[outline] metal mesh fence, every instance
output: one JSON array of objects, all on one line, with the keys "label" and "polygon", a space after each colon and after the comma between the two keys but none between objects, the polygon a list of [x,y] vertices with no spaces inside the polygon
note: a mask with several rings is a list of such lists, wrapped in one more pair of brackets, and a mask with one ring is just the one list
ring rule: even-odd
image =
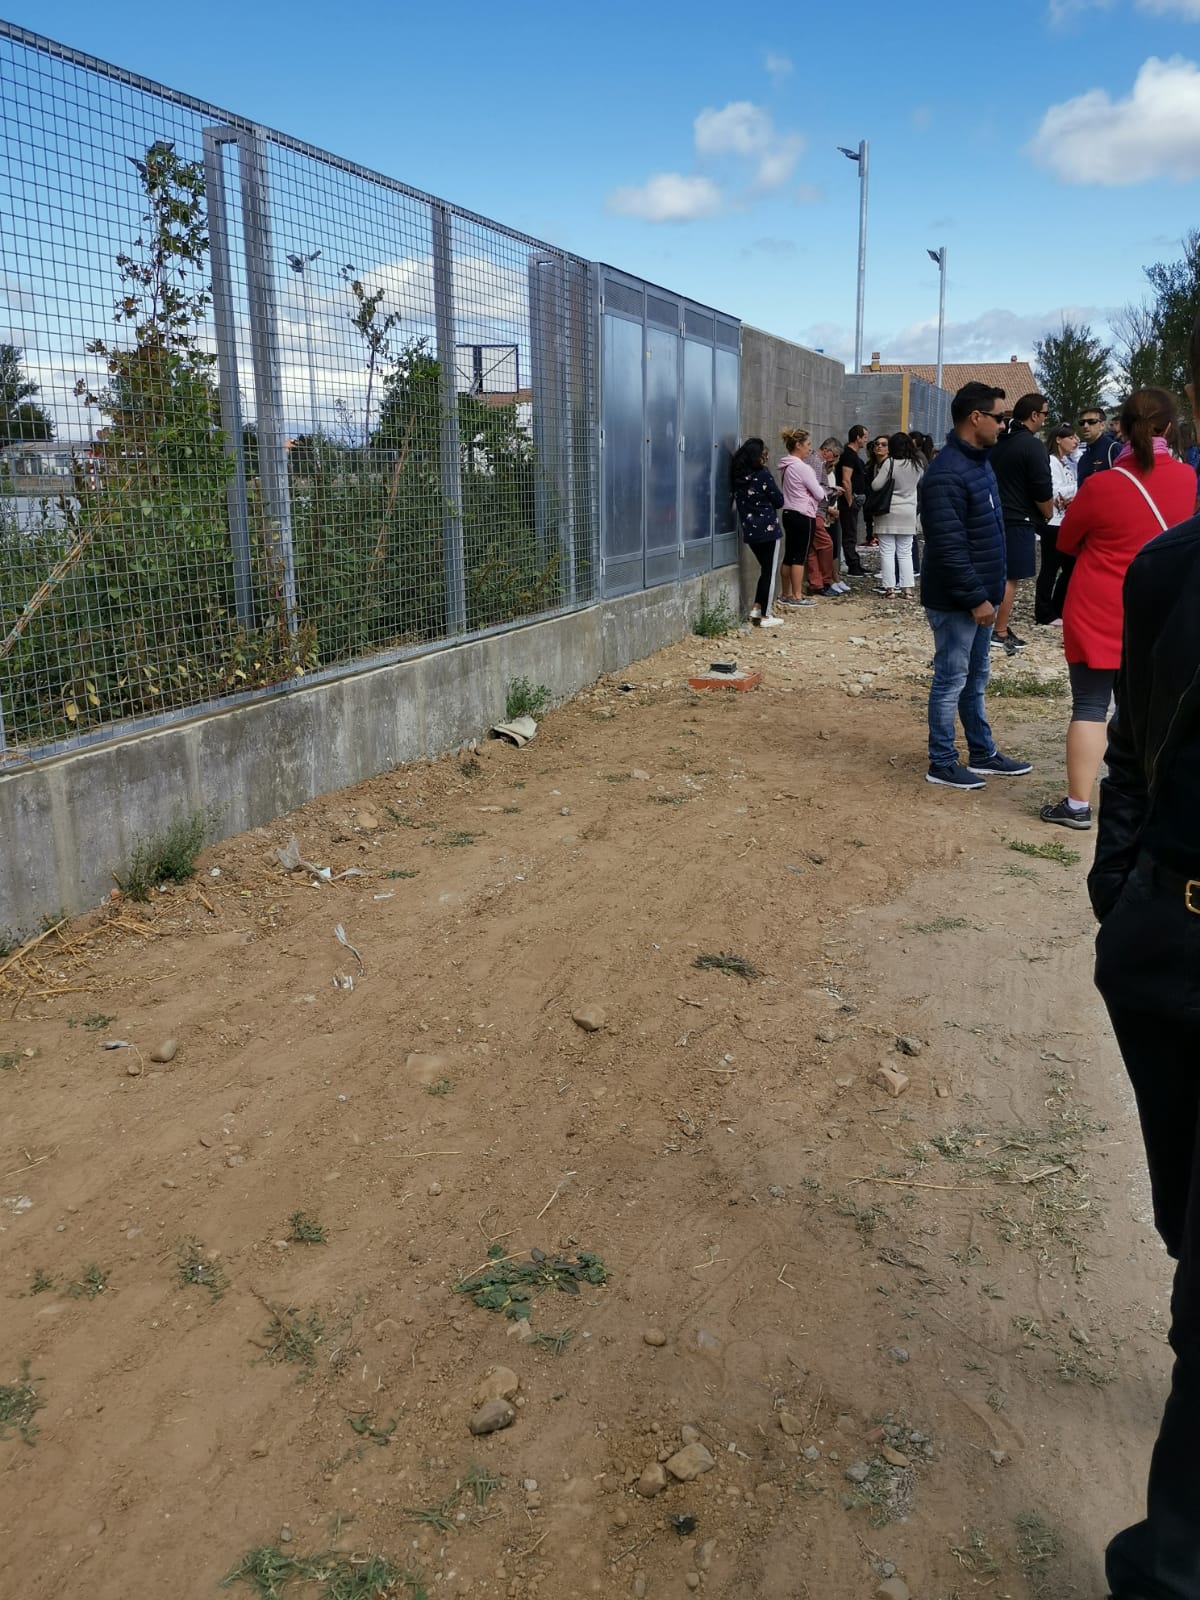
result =
[{"label": "metal mesh fence", "polygon": [[0,759],[105,735],[131,718],[164,717],[251,692],[274,692],[369,657],[386,657],[568,608],[595,598],[597,533],[594,356],[587,264],[339,159],[0,23]]}]

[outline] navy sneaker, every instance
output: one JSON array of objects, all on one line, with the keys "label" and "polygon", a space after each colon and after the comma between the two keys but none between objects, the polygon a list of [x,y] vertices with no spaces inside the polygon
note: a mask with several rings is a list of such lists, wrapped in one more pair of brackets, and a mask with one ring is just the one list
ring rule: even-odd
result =
[{"label": "navy sneaker", "polygon": [[991,756],[980,759],[971,758],[968,763],[968,768],[972,773],[983,776],[1013,776],[1026,775],[1033,771],[1032,763],[1022,761],[1004,756],[997,750]]},{"label": "navy sneaker", "polygon": [[969,769],[958,763],[946,764],[948,765],[931,764],[926,775],[926,781],[931,784],[951,787],[962,790],[977,790],[985,788],[986,784]]},{"label": "navy sneaker", "polygon": [[1057,824],[1081,831],[1090,830],[1092,826],[1092,809],[1090,805],[1080,807],[1071,805],[1065,798],[1054,804],[1047,804],[1041,808],[1039,815],[1044,822]]}]

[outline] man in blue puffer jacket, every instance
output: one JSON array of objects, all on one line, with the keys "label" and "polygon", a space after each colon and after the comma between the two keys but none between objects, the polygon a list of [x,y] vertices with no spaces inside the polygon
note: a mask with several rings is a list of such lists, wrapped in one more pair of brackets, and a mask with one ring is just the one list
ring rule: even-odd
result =
[{"label": "man in blue puffer jacket", "polygon": [[[986,715],[985,698],[992,627],[1006,581],[1005,535],[997,483],[987,457],[1003,426],[998,406],[1005,391],[971,382],[954,394],[951,411],[954,428],[921,480],[920,513],[924,543],[920,594],[935,640],[934,673],[929,700],[929,783],[969,790],[985,788],[985,777],[1029,774],[1032,764],[1007,758],[997,750]],[[969,751],[966,765],[960,764],[955,743],[955,712],[961,717]]]}]

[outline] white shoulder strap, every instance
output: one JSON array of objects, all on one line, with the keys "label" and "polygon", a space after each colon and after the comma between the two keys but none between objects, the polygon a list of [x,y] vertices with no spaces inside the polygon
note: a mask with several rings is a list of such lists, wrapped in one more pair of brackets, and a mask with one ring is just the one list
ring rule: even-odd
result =
[{"label": "white shoulder strap", "polygon": [[1166,532],[1168,525],[1145,486],[1140,480],[1126,469],[1115,466],[1112,470],[1127,478],[1140,492],[1150,507],[1161,529]]}]

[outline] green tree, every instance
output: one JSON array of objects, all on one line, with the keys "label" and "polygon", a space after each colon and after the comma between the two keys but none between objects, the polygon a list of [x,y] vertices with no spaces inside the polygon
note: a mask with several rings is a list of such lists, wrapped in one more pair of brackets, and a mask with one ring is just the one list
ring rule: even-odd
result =
[{"label": "green tree", "polygon": [[1200,229],[1192,229],[1182,238],[1182,257],[1173,261],[1156,263],[1143,269],[1150,288],[1150,298],[1141,305],[1126,307],[1117,325],[1120,348],[1117,366],[1121,377],[1128,390],[1154,384],[1180,396],[1191,379],[1189,353],[1192,329],[1200,312]]},{"label": "green tree", "polygon": [[53,424],[48,414],[32,400],[40,391],[40,386],[29,377],[24,368],[22,349],[10,343],[0,343],[0,449],[14,442],[26,440],[51,440],[55,434]]},{"label": "green tree", "polygon": [[1064,320],[1058,333],[1049,335],[1035,344],[1034,370],[1041,391],[1049,399],[1051,419],[1055,422],[1074,421],[1084,408],[1098,405],[1108,384],[1112,352],[1110,347],[1103,345],[1088,324],[1077,325]]}]

